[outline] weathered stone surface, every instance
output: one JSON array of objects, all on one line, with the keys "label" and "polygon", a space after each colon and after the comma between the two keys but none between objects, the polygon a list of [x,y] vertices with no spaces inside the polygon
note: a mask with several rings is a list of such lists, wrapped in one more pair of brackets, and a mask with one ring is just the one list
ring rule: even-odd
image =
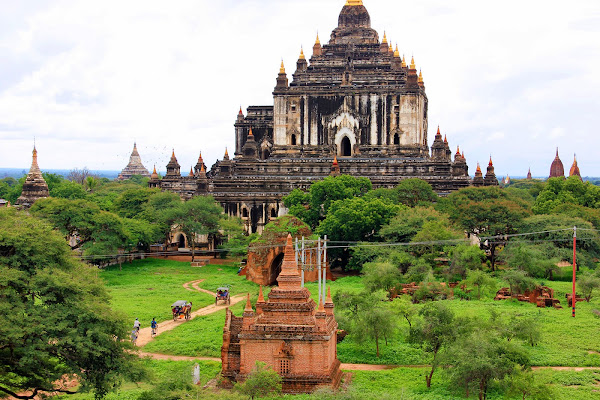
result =
[{"label": "weathered stone surface", "polygon": [[24,183],[21,196],[16,201],[14,205],[29,208],[37,199],[48,197],[49,193],[48,186],[38,165],[37,156],[37,151],[35,145],[32,154],[32,165]]},{"label": "weathered stone surface", "polygon": [[148,170],[144,166],[142,162],[135,143],[132,151],[128,165],[124,168],[116,179],[119,180],[125,180],[130,178],[134,175],[140,175],[144,177],[149,177],[151,176]]},{"label": "weathered stone surface", "polygon": [[468,166],[462,154],[454,160],[446,138],[442,142],[440,134],[436,135],[430,154],[427,138],[428,124],[428,101],[423,80],[413,60],[408,66],[397,52],[391,51],[385,38],[380,42],[378,33],[370,26],[370,17],[362,2],[354,1],[344,5],[328,43],[322,45],[317,37],[310,60],[301,52],[290,83],[282,62],[273,93],[273,105],[248,107],[246,115],[240,110],[235,121],[235,145],[234,158],[225,157],[214,164],[202,183],[198,177],[182,177],[177,171],[152,184],[161,188],[178,192],[183,198],[205,193],[212,195],[224,208],[228,215],[242,217],[248,231],[261,233],[265,225],[272,219],[287,212],[280,200],[294,188],[306,189],[315,181],[330,175],[344,174],[369,178],[375,188],[392,188],[403,179],[417,177],[427,181],[442,195],[469,185]]}]

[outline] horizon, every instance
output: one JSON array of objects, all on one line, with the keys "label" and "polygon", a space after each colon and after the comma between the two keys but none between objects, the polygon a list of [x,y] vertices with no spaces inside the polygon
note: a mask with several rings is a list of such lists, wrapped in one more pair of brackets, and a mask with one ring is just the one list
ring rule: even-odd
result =
[{"label": "horizon", "polygon": [[[164,168],[173,148],[183,171],[195,164],[200,150],[209,169],[227,148],[233,150],[235,118],[241,104],[245,115],[247,106],[273,103],[272,93],[281,58],[291,81],[301,45],[308,59],[318,30],[322,42],[326,42],[345,0],[273,2],[231,1],[224,3],[182,1],[165,10],[158,1],[145,1],[143,9],[134,4],[119,4],[120,15],[112,15],[110,6],[69,1],[43,1],[34,5],[0,1],[5,11],[0,17],[0,54],[4,60],[0,70],[0,167],[28,169],[35,138],[41,169],[67,169],[120,170],[126,166],[135,140],[145,168]],[[600,60],[596,47],[600,39],[600,5],[590,0],[576,0],[567,8],[549,3],[507,1],[501,5],[462,0],[449,5],[436,0],[388,3],[382,0],[364,0],[373,28],[386,37],[408,58],[413,55],[424,76],[429,103],[428,142],[430,146],[438,124],[452,146],[464,150],[472,177],[478,162],[484,165],[491,154],[498,176],[524,176],[530,167],[533,175],[548,171],[558,146],[566,171],[575,152],[583,176],[600,176],[600,162],[593,151],[597,144],[591,128],[599,125],[600,80],[593,68]],[[284,19],[292,8],[296,14],[293,22]]]}]

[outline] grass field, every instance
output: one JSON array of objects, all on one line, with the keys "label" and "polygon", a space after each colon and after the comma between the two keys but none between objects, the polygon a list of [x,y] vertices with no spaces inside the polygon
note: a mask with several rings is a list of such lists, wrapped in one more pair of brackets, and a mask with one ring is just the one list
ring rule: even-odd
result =
[{"label": "grass field", "polygon": [[100,273],[100,277],[104,280],[112,298],[111,304],[114,309],[125,314],[126,318],[132,322],[136,317],[140,319],[142,327],[149,326],[151,319],[156,317],[157,321],[163,321],[172,317],[170,305],[177,300],[185,300],[192,301],[194,310],[210,304],[214,302],[214,296],[196,291],[192,292],[183,288],[183,283],[200,279],[206,279],[198,286],[213,291],[216,287],[226,284],[231,285],[232,294],[242,293],[248,291],[257,291],[257,286],[243,277],[237,276],[237,267],[233,265],[210,265],[200,268],[192,268],[189,262],[183,262],[155,259],[145,259],[122,265],[122,270],[117,266],[110,267]]},{"label": "grass field", "polygon": [[[214,301],[211,295],[186,291],[181,284],[192,280],[205,279],[199,286],[208,290],[224,284],[231,284],[232,294],[250,292],[253,304],[258,295],[258,286],[237,275],[237,267],[232,265],[191,268],[188,263],[160,260],[145,260],[123,265],[123,270],[114,267],[100,273],[113,297],[112,303],[114,308],[123,312],[132,320],[137,314],[143,322],[155,316],[160,320],[170,318],[170,304],[176,298],[183,298],[193,301],[195,310]],[[531,317],[538,321],[543,334],[540,343],[533,347],[524,345],[530,354],[533,366],[600,366],[600,320],[591,310],[600,309],[600,300],[593,298],[591,303],[578,303],[576,318],[572,318],[563,296],[572,289],[570,282],[543,282],[555,290],[555,296],[562,301],[563,309],[540,309],[531,304],[513,301],[494,301],[489,298],[478,301],[449,300],[445,302],[457,315],[489,318],[491,308],[507,316],[514,314]],[[443,370],[439,370],[434,377],[431,390],[425,387],[423,368],[398,368],[384,371],[353,371],[348,391],[336,395],[336,399],[462,399],[465,393],[452,391],[448,386]],[[223,310],[213,314],[199,317],[161,335],[144,347],[143,351],[177,355],[219,357],[225,316]],[[420,365],[429,363],[430,359],[418,348],[405,342],[408,326],[404,321],[398,330],[391,335],[387,345],[380,343],[381,357],[376,358],[374,342],[358,343],[350,334],[338,347],[338,357],[344,363],[360,363],[406,365]],[[554,391],[554,398],[571,400],[600,399],[600,367],[599,370],[572,371],[538,370],[534,373],[541,382],[547,383]],[[143,399],[149,389],[158,387],[171,377],[189,373],[193,362],[144,361],[155,374],[153,382],[141,384],[127,383],[118,394],[112,394],[109,399]],[[343,290],[361,291],[363,287],[361,277],[347,277],[328,283],[333,294]],[[183,397],[238,399],[243,397],[234,392],[199,390]],[[220,363],[201,362],[202,380],[210,380],[219,373]],[[325,393],[312,395],[284,396],[300,400],[334,398]],[[506,398],[501,388],[491,388],[487,398],[493,400]],[[316,283],[306,283],[315,301],[318,293]],[[239,303],[231,308],[236,315],[241,315],[245,303]],[[70,399],[91,399],[91,396],[79,395]],[[265,288],[265,297],[270,289]],[[164,308],[161,314],[155,311]]]}]

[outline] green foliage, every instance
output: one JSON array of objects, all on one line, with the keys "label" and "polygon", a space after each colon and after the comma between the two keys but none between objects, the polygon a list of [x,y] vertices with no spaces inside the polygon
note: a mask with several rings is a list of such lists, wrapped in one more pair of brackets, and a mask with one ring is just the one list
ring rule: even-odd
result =
[{"label": "green foliage", "polygon": [[341,326],[346,330],[354,334],[356,339],[360,342],[367,339],[375,340],[376,350],[376,356],[380,357],[379,339],[385,339],[387,344],[388,337],[392,335],[398,324],[394,313],[390,312],[390,303],[386,301],[387,296],[384,291],[366,291],[362,292],[336,292],[333,299],[338,308],[336,316]]},{"label": "green foliage", "polygon": [[420,318],[415,326],[411,327],[409,339],[412,343],[416,343],[421,345],[424,351],[432,354],[433,358],[431,369],[428,375],[426,375],[426,384],[428,388],[431,386],[432,377],[439,364],[439,360],[440,350],[450,345],[456,339],[457,329],[454,313],[442,302],[427,303],[419,312]]},{"label": "green foliage", "polygon": [[600,288],[600,277],[597,276],[597,274],[593,274],[589,272],[584,272],[581,276],[577,278],[577,284],[580,290],[588,303],[591,298],[594,291]]},{"label": "green foliage", "polygon": [[539,194],[534,205],[533,210],[536,214],[548,214],[552,212],[555,207],[565,203],[578,205],[591,208],[600,208],[600,188],[588,182],[582,182],[578,177],[574,176],[566,179],[558,178],[549,178],[544,188]]},{"label": "green foliage", "polygon": [[520,242],[509,242],[502,253],[502,257],[506,262],[509,267],[521,270],[525,272],[532,277],[553,279],[553,274],[558,268],[556,264],[560,261],[558,249],[554,247],[552,243],[545,243],[541,245],[536,245]]},{"label": "green foliage", "polygon": [[426,222],[440,222],[448,227],[450,224],[447,216],[430,207],[418,207],[412,208],[400,207],[395,216],[379,230],[379,236],[388,242],[405,243],[410,242],[418,232],[422,230],[423,226]]},{"label": "green foliage", "polygon": [[399,202],[410,207],[414,207],[423,203],[429,203],[437,201],[438,197],[428,182],[418,178],[410,178],[408,179],[402,180],[394,190],[395,193]]},{"label": "green foliage", "polygon": [[509,285],[511,294],[522,294],[527,291],[533,290],[537,287],[537,283],[533,278],[529,277],[525,271],[519,270],[513,270],[505,273],[503,278]]},{"label": "green foliage", "polygon": [[514,372],[516,367],[528,366],[529,360],[523,349],[511,342],[504,341],[492,331],[480,329],[476,329],[472,333],[460,336],[447,351],[445,358],[448,366],[447,371],[449,379],[456,388],[465,388],[467,397],[471,390],[478,392],[480,400],[486,399],[489,387],[495,382],[501,381]]},{"label": "green foliage", "polygon": [[0,212],[0,309],[4,319],[0,327],[0,389],[8,394],[28,390],[42,390],[52,392],[55,388],[55,383],[64,375],[77,374],[82,384],[82,390],[94,389],[96,398],[101,398],[109,391],[119,386],[124,376],[139,380],[143,377],[143,371],[135,364],[136,356],[128,352],[127,330],[122,322],[108,307],[108,296],[93,270],[74,259],[62,237],[41,220],[7,209]]},{"label": "green foliage", "polygon": [[482,264],[485,260],[486,256],[484,252],[477,246],[466,244],[459,244],[459,245],[446,249],[450,258],[450,262],[444,273],[448,282],[464,279],[470,270],[478,270],[482,268]]},{"label": "green foliage", "polygon": [[515,395],[521,397],[522,399],[535,400],[545,400],[555,398],[555,395],[553,391],[550,387],[536,379],[534,373],[530,370],[523,371],[517,367],[510,376],[507,393],[510,395]]},{"label": "green foliage", "polygon": [[371,291],[381,290],[382,289],[389,293],[394,288],[401,282],[402,276],[398,268],[390,263],[388,262],[373,262],[363,265],[363,273],[364,277],[363,281],[366,288]]},{"label": "green foliage", "polygon": [[[446,199],[441,199],[437,206],[439,210],[448,213],[452,222],[459,225],[469,232],[487,236],[495,236],[516,233],[519,223],[526,217],[531,214],[529,204],[520,197],[509,191],[503,190],[497,187],[470,187],[451,193]],[[504,243],[499,240],[491,240],[489,244],[491,254],[490,258],[492,269],[495,269],[496,253],[496,248]]]},{"label": "green foliage", "polygon": [[56,198],[68,199],[72,200],[81,199],[85,199],[88,195],[80,183],[74,182],[66,180],[62,180],[53,187],[49,192],[50,196]]},{"label": "green foliage", "polygon": [[26,176],[24,176],[18,180],[11,177],[4,178],[0,180],[0,198],[7,200],[13,205],[21,194],[22,190],[22,186]]},{"label": "green foliage", "polygon": [[461,240],[461,234],[453,230],[446,225],[444,221],[428,221],[423,224],[422,229],[414,236],[411,242],[413,251],[417,256],[427,256],[431,263],[433,263],[433,259],[439,255],[448,241],[457,241]]},{"label": "green foliage", "polygon": [[132,218],[136,218],[144,211],[144,207],[148,202],[151,196],[158,193],[159,189],[138,188],[133,189],[129,189],[121,193],[113,202],[113,207],[115,212],[122,217]]},{"label": "green foliage", "polygon": [[471,287],[475,288],[476,292],[476,297],[479,301],[481,298],[482,293],[486,293],[495,292],[497,285],[497,281],[486,273],[480,270],[468,270],[466,279],[464,282],[467,288]]},{"label": "green foliage", "polygon": [[308,194],[302,194],[302,192],[295,190],[283,199],[284,205],[290,210],[290,214],[296,216],[304,221],[313,229],[317,227],[320,220],[326,216],[332,203],[336,201],[361,196],[368,192],[372,187],[371,181],[367,178],[362,177],[358,178],[347,175],[339,176],[327,176],[324,180],[313,183],[310,188]]},{"label": "green foliage", "polygon": [[255,367],[252,372],[248,375],[243,383],[237,383],[234,388],[241,393],[248,396],[252,399],[256,397],[263,397],[269,395],[276,395],[282,392],[282,377],[270,368],[264,363],[256,361]]},{"label": "green foliage", "polygon": [[173,220],[187,236],[192,248],[192,261],[194,261],[195,254],[194,250],[195,246],[195,238],[200,235],[213,235],[217,233],[220,227],[222,209],[211,196],[197,196],[181,204],[176,211],[176,216]]}]

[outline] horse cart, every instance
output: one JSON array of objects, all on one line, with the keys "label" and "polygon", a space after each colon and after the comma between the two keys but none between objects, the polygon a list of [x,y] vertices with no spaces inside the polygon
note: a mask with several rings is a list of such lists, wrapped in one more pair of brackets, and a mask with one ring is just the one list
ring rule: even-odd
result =
[{"label": "horse cart", "polygon": [[230,289],[228,286],[225,286],[217,288],[215,295],[215,305],[217,305],[218,301],[223,301],[225,305],[226,304],[230,304]]},{"label": "horse cart", "polygon": [[185,320],[190,320],[191,316],[192,303],[184,300],[179,300],[172,304],[171,309],[172,307],[173,320],[175,321],[179,319],[185,318]]}]

